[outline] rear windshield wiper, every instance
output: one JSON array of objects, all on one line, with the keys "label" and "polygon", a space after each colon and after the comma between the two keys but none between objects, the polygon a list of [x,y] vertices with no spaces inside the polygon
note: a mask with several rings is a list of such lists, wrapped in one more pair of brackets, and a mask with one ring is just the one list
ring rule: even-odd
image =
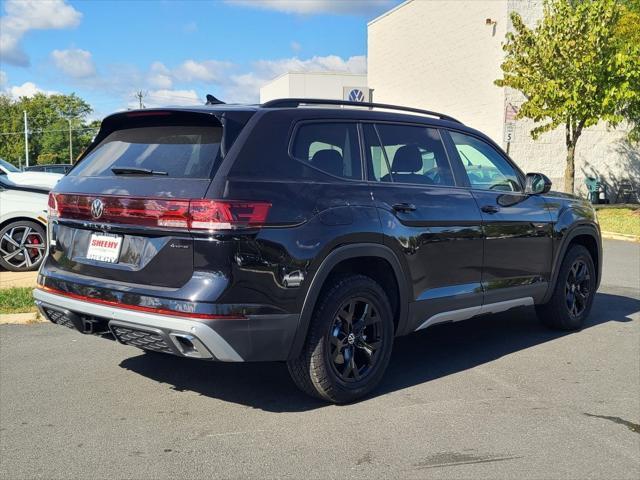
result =
[{"label": "rear windshield wiper", "polygon": [[114,167],[110,170],[116,175],[168,175],[168,173],[164,171],[150,170],[152,169],[133,167]]}]

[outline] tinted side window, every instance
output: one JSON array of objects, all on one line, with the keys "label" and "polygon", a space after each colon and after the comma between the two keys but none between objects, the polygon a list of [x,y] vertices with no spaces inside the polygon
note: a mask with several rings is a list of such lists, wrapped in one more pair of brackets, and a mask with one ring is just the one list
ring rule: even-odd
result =
[{"label": "tinted side window", "polygon": [[521,191],[521,186],[519,178],[515,170],[500,153],[487,143],[475,137],[456,132],[449,132],[455,145],[472,187],[477,189],[507,191]]},{"label": "tinted side window", "polygon": [[324,122],[322,123],[310,123],[301,125],[296,131],[292,147],[292,154],[295,159],[334,176],[352,179],[362,179],[357,127],[356,123],[334,123]]},{"label": "tinted side window", "polygon": [[437,129],[427,127],[404,125],[377,124],[376,128],[379,134],[384,155],[390,167],[390,172],[386,174],[381,170],[380,181],[391,181],[401,183],[448,186],[455,185],[447,155],[439,133]]}]

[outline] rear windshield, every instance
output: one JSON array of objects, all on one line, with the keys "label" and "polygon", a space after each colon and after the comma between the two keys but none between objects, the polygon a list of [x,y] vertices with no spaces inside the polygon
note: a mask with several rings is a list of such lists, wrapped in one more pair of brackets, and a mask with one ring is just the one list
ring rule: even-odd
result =
[{"label": "rear windshield", "polygon": [[210,178],[213,166],[219,153],[223,128],[214,126],[156,126],[152,127],[132,128],[115,131],[109,135],[72,170],[70,176],[94,177],[114,176],[112,168],[130,168],[147,169],[166,173],[169,178]]}]

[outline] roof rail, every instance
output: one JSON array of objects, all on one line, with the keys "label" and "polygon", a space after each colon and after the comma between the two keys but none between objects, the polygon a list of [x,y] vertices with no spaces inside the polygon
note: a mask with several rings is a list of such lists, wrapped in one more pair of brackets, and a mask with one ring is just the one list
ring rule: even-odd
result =
[{"label": "roof rail", "polygon": [[296,108],[302,105],[333,105],[355,107],[365,107],[387,109],[417,113],[431,116],[457,123],[463,124],[460,121],[450,116],[437,112],[409,107],[387,104],[367,102],[353,102],[344,100],[322,99],[300,98],[284,98],[269,101],[261,105],[262,108]]}]

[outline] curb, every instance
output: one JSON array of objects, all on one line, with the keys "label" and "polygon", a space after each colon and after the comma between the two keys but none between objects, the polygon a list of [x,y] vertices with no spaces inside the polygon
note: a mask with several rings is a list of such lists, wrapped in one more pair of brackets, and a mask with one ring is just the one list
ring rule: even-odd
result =
[{"label": "curb", "polygon": [[45,321],[43,319],[38,312],[26,312],[28,313],[5,314],[0,314],[0,324],[22,324],[41,323]]},{"label": "curb", "polygon": [[619,240],[633,242],[640,242],[640,236],[623,234],[611,232],[602,231],[601,234],[603,238],[608,239]]}]

